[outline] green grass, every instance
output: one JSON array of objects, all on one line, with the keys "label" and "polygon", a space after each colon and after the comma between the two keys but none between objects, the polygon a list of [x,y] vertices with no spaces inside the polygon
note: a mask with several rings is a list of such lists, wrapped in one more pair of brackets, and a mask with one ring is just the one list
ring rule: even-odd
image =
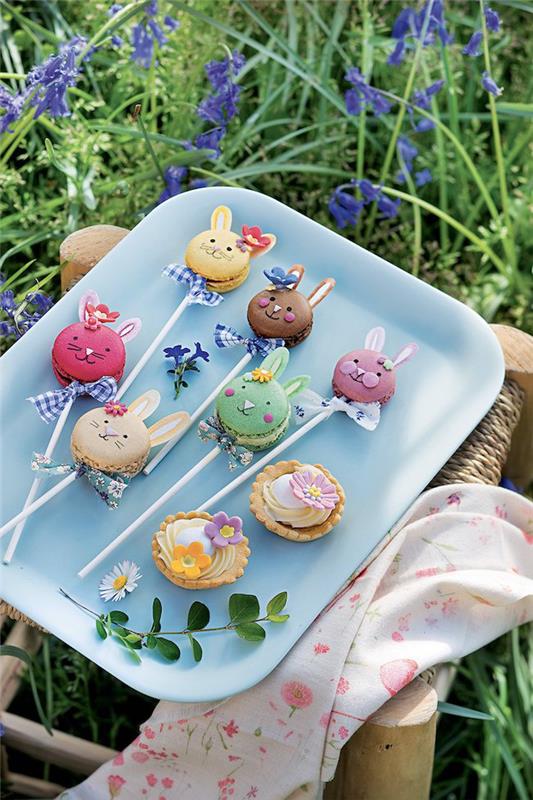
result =
[{"label": "green grass", "polygon": [[[191,178],[206,177],[210,182],[251,187],[274,197],[334,229],[326,204],[334,187],[355,177],[383,182],[387,195],[402,198],[400,215],[385,222],[370,208],[355,228],[343,231],[348,237],[472,306],[487,319],[532,330],[529,142],[533,107],[529,93],[531,20],[527,4],[514,0],[493,4],[502,15],[503,27],[478,59],[465,59],[460,50],[481,21],[476,2],[447,2],[447,20],[456,42],[447,48],[430,47],[411,52],[400,69],[387,66],[391,25],[400,5],[379,0],[287,0],[217,3],[213,0],[159,0],[167,12],[179,16],[181,24],[148,72],[132,63],[128,44],[116,52],[104,40],[116,26],[125,38],[147,3],[136,0],[111,20],[106,14],[108,3],[76,0],[1,0],[0,80],[13,91],[20,88],[24,75],[76,32],[103,46],[84,67],[84,76],[68,94],[73,116],[61,119],[27,114],[0,138],[0,268],[20,298],[39,281],[53,296],[59,296],[58,255],[60,241],[73,229],[101,222],[132,227],[152,209],[163,188],[159,170],[130,111],[142,102],[144,123],[158,165],[188,165]],[[493,713],[494,723],[448,718],[439,730],[433,798],[501,799],[533,796],[528,714],[531,718],[531,643],[525,630],[507,636],[463,661],[450,701]],[[55,639],[36,661],[36,677],[43,702],[54,725],[117,748],[129,742],[153,706]],[[249,60],[240,77],[242,95],[239,117],[231,122],[220,160],[210,161],[205,152],[187,152],[182,144],[203,129],[193,110],[208,91],[203,66],[207,60],[223,57],[227,48],[239,47]],[[344,101],[346,67],[358,65],[371,82],[396,101],[392,112],[377,119],[369,110],[358,117],[347,115]],[[400,133],[408,133],[420,151],[416,169],[431,168],[434,182],[418,190],[412,181],[400,186],[393,180],[399,166],[394,145]],[[448,85],[419,116],[429,116],[437,127],[421,135],[410,132],[406,104],[412,91],[443,77]],[[488,59],[495,82],[506,90],[495,102],[479,86]],[[36,716],[29,687],[16,699],[13,710]],[[67,783],[75,779],[50,770],[50,777]]]}]

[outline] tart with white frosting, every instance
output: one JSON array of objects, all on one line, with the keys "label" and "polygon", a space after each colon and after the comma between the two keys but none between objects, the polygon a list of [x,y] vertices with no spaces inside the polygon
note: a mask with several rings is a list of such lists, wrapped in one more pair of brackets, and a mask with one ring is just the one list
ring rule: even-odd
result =
[{"label": "tart with white frosting", "polygon": [[242,520],[236,516],[230,517],[224,511],[211,515],[205,512],[196,511],[167,516],[152,539],[152,554],[157,567],[168,580],[185,589],[208,589],[232,583],[242,575],[246,566],[250,552],[247,538],[243,535]]},{"label": "tart with white frosting", "polygon": [[323,536],[330,532],[340,520],[344,509],[345,496],[342,487],[326,468],[321,465],[302,464],[296,460],[279,462],[268,466],[257,477],[253,485],[250,501],[250,509],[257,519],[271,531],[285,538],[297,541],[310,541]]}]

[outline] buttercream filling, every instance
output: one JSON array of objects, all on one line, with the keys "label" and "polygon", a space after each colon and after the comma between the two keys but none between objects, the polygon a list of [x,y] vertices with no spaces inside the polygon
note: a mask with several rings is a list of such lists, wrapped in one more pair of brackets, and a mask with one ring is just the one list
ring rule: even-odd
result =
[{"label": "buttercream filling", "polygon": [[[289,483],[293,473],[289,473],[280,476],[271,481],[265,481],[263,485],[263,496],[267,512],[274,520],[294,528],[302,528],[315,526],[323,524],[330,516],[333,509],[319,509],[309,506],[295,496]],[[310,472],[314,475],[325,474],[312,465],[306,464],[297,468],[294,472]]]},{"label": "buttercream filling", "polygon": [[230,428],[227,429],[234,435],[237,443],[243,446],[256,446],[261,445],[265,447],[269,444],[273,442],[283,434],[289,423],[291,411],[289,410],[287,416],[274,430],[261,434],[240,434]]},{"label": "buttercream filling", "polygon": [[[200,542],[203,546],[204,552],[212,558],[211,564],[201,572],[200,576],[194,580],[200,580],[216,578],[232,568],[236,558],[236,546],[228,544],[225,548],[214,547],[212,541],[203,531],[207,520],[199,518],[180,519],[166,525],[165,530],[158,532],[156,536],[160,549],[160,556],[167,568],[171,571],[171,564],[174,559],[174,547],[178,544],[188,546],[194,541]],[[184,574],[179,574],[181,579],[187,580]]]}]

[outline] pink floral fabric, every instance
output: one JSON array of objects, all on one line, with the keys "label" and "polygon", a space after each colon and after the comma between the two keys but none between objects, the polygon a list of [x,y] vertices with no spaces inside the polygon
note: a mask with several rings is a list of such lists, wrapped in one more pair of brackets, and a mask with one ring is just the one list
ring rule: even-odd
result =
[{"label": "pink floral fabric", "polygon": [[355,574],[327,606],[280,665],[264,681],[248,691],[216,704],[191,704],[159,703],[137,739],[80,785],[61,795],[69,800],[109,799],[134,800],[302,800],[319,795],[321,783],[332,779],[342,746],[372,713],[427,667],[466,655],[510,629],[533,618],[533,504],[525,498],[500,488],[462,484],[430,490],[418,499],[372,555],[366,566]]}]

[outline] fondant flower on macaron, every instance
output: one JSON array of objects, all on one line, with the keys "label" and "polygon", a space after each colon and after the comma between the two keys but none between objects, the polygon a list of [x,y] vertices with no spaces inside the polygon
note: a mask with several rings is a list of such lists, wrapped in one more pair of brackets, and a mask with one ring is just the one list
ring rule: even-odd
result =
[{"label": "fondant flower on macaron", "polygon": [[124,404],[119,402],[110,401],[105,404],[104,409],[106,414],[114,416],[122,416],[128,411],[128,407]]},{"label": "fondant flower on macaron", "polygon": [[253,248],[260,249],[267,247],[270,243],[270,239],[268,236],[264,236],[260,226],[254,226],[242,225],[242,238],[247,244]]},{"label": "fondant flower on macaron", "polygon": [[243,541],[242,528],[242,519],[237,516],[229,517],[225,512],[221,511],[214,515],[212,520],[205,525],[204,532],[212,541],[214,547],[225,547],[229,544],[235,545]]},{"label": "fondant flower on macaron", "polygon": [[318,509],[330,509],[334,508],[339,499],[335,486],[322,474],[313,474],[309,471],[303,472],[295,472],[291,477],[289,483],[294,496],[306,505]]},{"label": "fondant flower on macaron", "polygon": [[198,578],[203,570],[210,566],[212,560],[210,555],[204,553],[203,543],[197,541],[193,541],[187,546],[178,543],[174,548],[173,553],[174,559],[171,563],[171,567],[172,571],[178,574],[183,573],[186,578]]},{"label": "fondant flower on macaron", "polygon": [[274,268],[264,270],[263,273],[268,280],[273,284],[276,289],[288,289],[294,284],[298,282],[298,275],[294,272],[285,271],[282,267],[272,267]]}]

